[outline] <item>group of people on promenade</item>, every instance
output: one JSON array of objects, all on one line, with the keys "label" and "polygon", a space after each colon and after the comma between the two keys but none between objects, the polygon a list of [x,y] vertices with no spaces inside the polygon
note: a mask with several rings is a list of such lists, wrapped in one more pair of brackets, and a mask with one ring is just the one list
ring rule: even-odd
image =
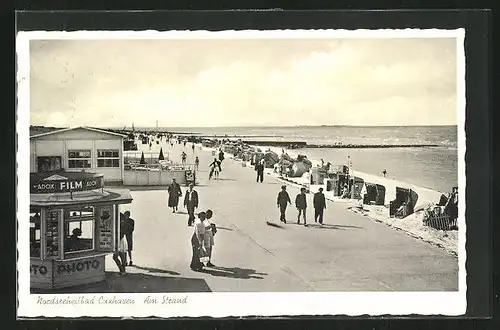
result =
[{"label": "group of people on promenade", "polygon": [[[315,193],[313,198],[314,216],[315,222],[319,222],[320,225],[323,225],[323,215],[326,208],[326,199],[323,193],[323,188],[319,188],[319,192]],[[297,224],[300,224],[300,219],[302,215],[304,226],[307,226],[306,214],[307,206],[307,201],[306,188],[301,188],[295,199],[295,206],[298,212],[297,219]],[[280,210],[280,221],[287,224],[286,216],[286,212],[287,206],[292,204],[290,197],[286,189],[286,185],[283,185],[277,197],[277,205]]]},{"label": "group of people on promenade", "polygon": [[[184,206],[187,210],[188,214],[188,226],[194,226],[194,231],[191,240],[192,249],[193,253],[190,265],[191,270],[200,271],[205,266],[211,267],[215,266],[211,263],[212,253],[212,248],[214,244],[214,236],[217,231],[216,226],[210,220],[213,215],[213,211],[209,209],[205,212],[199,212],[196,219],[195,212],[199,205],[199,199],[198,192],[194,190],[194,186],[191,182],[184,198]],[[168,189],[169,195],[168,202],[168,206],[173,208],[174,214],[177,210],[179,199],[182,195],[182,190],[174,178],[172,183]]]},{"label": "group of people on promenade", "polygon": [[[178,212],[178,207],[181,196],[184,196],[183,205],[186,209],[188,214],[187,225],[194,228],[191,238],[192,256],[190,264],[190,268],[195,271],[199,271],[206,267],[214,267],[212,260],[212,252],[214,244],[214,237],[217,231],[216,225],[211,222],[213,215],[212,209],[194,214],[199,206],[199,197],[198,193],[194,188],[194,184],[190,183],[184,195],[179,183],[174,178],[167,189],[168,193],[168,207],[171,208],[173,213]],[[132,259],[133,235],[135,225],[135,221],[129,217],[131,212],[127,211],[120,215],[120,237],[117,251],[113,254],[113,258],[118,267],[121,274],[125,273],[126,266],[133,265]],[[298,212],[297,217],[297,224],[300,224],[302,217],[304,226],[307,226],[306,212],[307,210],[307,201],[306,188],[301,188],[300,192],[295,198],[295,206]],[[315,222],[323,223],[323,214],[326,207],[326,200],[321,187],[318,192],[314,194],[313,202]],[[284,184],[277,198],[277,205],[280,211],[280,221],[287,224],[286,213],[287,206],[293,204]],[[224,159],[224,154],[221,149],[210,165],[211,170],[209,176],[217,178],[218,174],[221,170],[221,164]],[[264,160],[262,160],[256,165],[257,177],[257,182],[263,182]],[[127,264],[127,253],[130,261]],[[199,166],[199,158],[195,164]]]}]

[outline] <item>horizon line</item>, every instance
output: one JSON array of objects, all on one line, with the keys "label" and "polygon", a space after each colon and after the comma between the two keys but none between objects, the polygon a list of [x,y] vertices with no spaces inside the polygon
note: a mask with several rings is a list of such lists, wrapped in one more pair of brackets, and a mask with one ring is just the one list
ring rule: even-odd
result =
[{"label": "horizon line", "polygon": [[[434,125],[244,125],[222,126],[160,126],[156,127],[156,125],[149,126],[143,125],[134,125],[135,128],[156,128],[160,129],[169,128],[173,129],[182,128],[285,128],[308,127],[365,127],[369,128],[380,127],[441,127],[458,126],[458,124],[436,124]],[[114,128],[132,128],[132,126],[127,125],[123,126],[103,126],[101,127]]]}]

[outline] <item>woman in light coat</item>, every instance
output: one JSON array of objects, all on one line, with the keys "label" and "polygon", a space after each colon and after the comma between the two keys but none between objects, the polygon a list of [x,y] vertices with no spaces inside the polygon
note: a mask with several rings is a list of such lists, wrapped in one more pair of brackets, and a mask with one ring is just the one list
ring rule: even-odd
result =
[{"label": "woman in light coat", "polygon": [[204,245],[208,259],[206,266],[210,267],[214,267],[215,266],[211,263],[213,244],[214,246],[214,225],[211,223],[210,218],[211,220],[213,213],[210,209],[206,211],[206,218],[203,222],[205,228]]},{"label": "woman in light coat", "polygon": [[195,219],[194,224],[194,230],[193,234],[191,238],[192,252],[192,258],[190,268],[195,271],[201,271],[204,265],[201,260],[203,258],[206,256],[204,238],[205,240],[205,233],[206,231],[203,222],[205,220],[206,216],[205,212],[200,212],[198,215],[198,219]]}]

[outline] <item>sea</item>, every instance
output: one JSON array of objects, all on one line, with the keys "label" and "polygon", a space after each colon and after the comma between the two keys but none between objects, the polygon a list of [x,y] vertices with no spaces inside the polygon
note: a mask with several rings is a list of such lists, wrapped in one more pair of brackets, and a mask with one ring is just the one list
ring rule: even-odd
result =
[{"label": "sea", "polygon": [[357,171],[380,176],[385,169],[387,178],[409,183],[442,192],[449,192],[453,187],[458,186],[458,146],[457,139],[458,135],[457,126],[393,126],[389,127],[323,126],[295,126],[291,127],[178,127],[142,128],[136,127],[136,130],[167,131],[176,133],[190,133],[194,135],[239,137],[250,140],[281,141],[304,141],[310,144],[330,145],[340,143],[345,144],[397,144],[401,145],[416,144],[439,145],[435,147],[357,149],[325,148],[304,148],[293,151],[305,155],[312,160],[318,160],[322,159],[335,165],[347,163],[347,158],[351,158],[353,169]]}]

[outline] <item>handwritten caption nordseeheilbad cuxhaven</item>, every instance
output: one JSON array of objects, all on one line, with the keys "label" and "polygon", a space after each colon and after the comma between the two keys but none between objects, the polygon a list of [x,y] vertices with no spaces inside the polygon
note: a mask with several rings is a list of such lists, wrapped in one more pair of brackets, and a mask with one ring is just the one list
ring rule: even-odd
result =
[{"label": "handwritten caption nordseeheilbad cuxhaven", "polygon": [[42,305],[123,305],[146,304],[150,305],[161,304],[186,304],[188,296],[180,297],[171,297],[166,295],[159,297],[148,296],[145,298],[135,299],[137,298],[125,298],[114,296],[95,295],[93,296],[67,296],[61,297],[61,296],[46,298],[42,296],[37,296],[37,304]]}]

